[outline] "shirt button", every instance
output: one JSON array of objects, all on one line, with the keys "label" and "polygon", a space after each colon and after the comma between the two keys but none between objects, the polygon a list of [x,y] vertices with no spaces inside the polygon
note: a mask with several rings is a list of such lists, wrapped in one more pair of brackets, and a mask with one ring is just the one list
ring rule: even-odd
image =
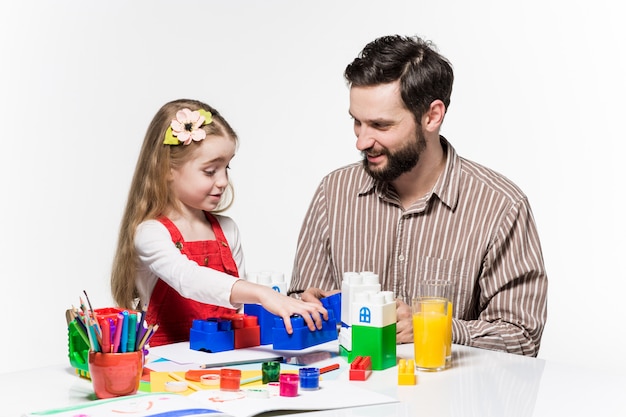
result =
[{"label": "shirt button", "polygon": [[402,254],[398,256],[398,260],[402,262],[402,260],[403,262],[405,258],[404,255],[402,255]]}]

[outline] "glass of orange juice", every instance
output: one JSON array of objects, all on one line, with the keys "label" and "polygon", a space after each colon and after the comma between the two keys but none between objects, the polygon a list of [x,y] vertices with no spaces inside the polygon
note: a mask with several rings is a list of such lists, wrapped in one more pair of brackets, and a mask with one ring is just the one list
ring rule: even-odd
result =
[{"label": "glass of orange juice", "polygon": [[[452,295],[453,285],[452,281],[439,279],[437,280],[425,280],[418,283],[416,296],[417,298],[444,299],[447,301],[447,305],[444,311],[446,315],[446,326],[447,330],[446,335],[446,351],[445,355],[446,367],[450,367],[452,363],[452,320],[453,314]],[[431,303],[429,309],[439,309],[438,304]],[[415,326],[415,315],[414,317],[414,328]],[[422,318],[421,314],[418,318]]]},{"label": "glass of orange juice", "polygon": [[413,330],[415,362],[416,368],[423,371],[440,371],[446,368],[446,362],[448,334],[448,299],[440,297],[417,297],[412,300],[412,310]]}]

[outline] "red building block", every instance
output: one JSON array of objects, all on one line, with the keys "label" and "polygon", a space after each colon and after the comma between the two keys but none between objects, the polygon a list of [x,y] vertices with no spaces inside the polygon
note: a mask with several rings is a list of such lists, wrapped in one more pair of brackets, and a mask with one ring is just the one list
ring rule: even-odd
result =
[{"label": "red building block", "polygon": [[372,366],[371,357],[367,356],[357,356],[351,364],[349,372],[349,379],[352,380],[364,381],[371,375],[372,371]]},{"label": "red building block", "polygon": [[260,345],[260,328],[258,322],[258,317],[244,314],[223,315],[223,318],[231,321],[234,334],[234,348],[237,349],[258,346]]}]

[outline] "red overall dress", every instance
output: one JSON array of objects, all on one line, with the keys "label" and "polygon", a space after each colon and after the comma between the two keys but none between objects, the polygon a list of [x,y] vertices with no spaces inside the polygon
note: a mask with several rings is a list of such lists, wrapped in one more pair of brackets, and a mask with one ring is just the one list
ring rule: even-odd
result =
[{"label": "red overall dress", "polygon": [[[193,319],[202,319],[218,317],[236,312],[236,310],[199,302],[182,297],[179,293],[159,278],[149,301],[146,319],[147,323],[158,323],[159,327],[150,341],[150,346],[156,346],[189,340],[191,327]],[[168,230],[176,246],[190,259],[203,266],[238,277],[237,267],[224,234],[216,218],[208,213],[204,213],[209,221],[215,234],[216,240],[212,241],[201,241],[185,242],[177,227],[167,218],[163,217],[158,219]],[[207,281],[206,285],[210,286],[211,282]]]}]

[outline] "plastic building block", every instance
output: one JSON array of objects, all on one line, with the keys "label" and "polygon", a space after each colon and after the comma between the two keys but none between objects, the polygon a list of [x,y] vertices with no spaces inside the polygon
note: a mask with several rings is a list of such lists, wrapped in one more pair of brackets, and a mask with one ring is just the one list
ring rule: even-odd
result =
[{"label": "plastic building block", "polygon": [[258,346],[260,345],[260,329],[258,323],[258,317],[244,314],[232,314],[234,315],[223,316],[223,318],[231,320],[232,326],[234,333],[234,348],[237,349]]},{"label": "plastic building block", "polygon": [[217,318],[202,320],[201,319],[193,320],[190,332],[190,349],[195,350],[211,352],[220,352],[234,349],[234,334],[231,321]]},{"label": "plastic building block", "polygon": [[372,372],[372,367],[371,358],[368,356],[357,356],[350,366],[349,375],[349,380],[365,381],[371,374]]},{"label": "plastic building block", "polygon": [[270,271],[262,271],[257,273],[251,272],[246,274],[247,280],[251,282],[255,282],[261,285],[267,286],[271,288],[275,291],[283,294],[287,294],[287,285],[285,279],[284,274],[280,272]]},{"label": "plastic building block", "polygon": [[400,359],[398,365],[398,385],[416,385],[417,379],[415,372],[415,364],[413,359],[405,360],[407,359]]},{"label": "plastic building block", "polygon": [[370,356],[373,370],[382,370],[387,369],[396,365],[396,324],[395,324],[382,328],[359,326],[352,326],[352,330],[353,344],[347,361],[358,356]]},{"label": "plastic building block", "polygon": [[271,313],[259,304],[244,304],[244,314],[257,317],[258,323],[260,330],[260,337],[259,344],[262,345],[272,344],[273,340],[273,328],[275,319],[279,317]]},{"label": "plastic building block", "polygon": [[381,288],[378,275],[372,272],[365,271],[360,273],[356,272],[345,272],[343,276],[342,286],[341,323],[348,327],[352,325],[354,317],[352,317],[352,304],[357,294],[365,292],[380,292]]},{"label": "plastic building block", "polygon": [[360,293],[355,296],[352,302],[351,309],[352,325],[357,325],[373,327],[384,327],[396,323],[396,303],[393,292],[389,291],[384,291],[375,293],[371,292]]},{"label": "plastic building block", "polygon": [[330,296],[320,299],[323,306],[328,310],[332,310],[334,315],[335,319],[341,317],[342,293],[337,293]]},{"label": "plastic building block", "polygon": [[370,356],[373,370],[383,370],[396,365],[396,305],[393,293],[388,291],[378,292],[364,292],[356,294],[352,306],[352,312],[353,324],[350,329],[351,345],[347,361],[358,356]]},{"label": "plastic building block", "polygon": [[231,314],[218,318],[211,318],[204,320],[193,320],[190,332],[190,349],[195,350],[214,352],[219,352],[236,349],[258,346],[260,338],[260,330],[257,317],[244,314]]},{"label": "plastic building block", "polygon": [[[262,345],[272,344],[274,340],[274,333],[273,329],[275,324],[275,320],[281,318],[271,313],[259,304],[244,304],[244,314],[257,317],[260,330],[260,337],[259,344]],[[286,289],[283,291],[283,285],[273,285],[280,284],[284,278],[282,274],[266,272],[248,273],[248,277],[250,281],[270,286],[276,291],[286,293]],[[342,297],[341,292],[327,297],[320,300],[327,310],[333,310],[335,321],[340,317],[341,311],[341,303]],[[335,337],[331,340],[337,339]]]},{"label": "plastic building block", "polygon": [[[345,346],[341,345],[339,347],[339,354],[340,356],[345,358],[348,363],[352,362],[354,360],[354,356],[351,356],[351,350],[348,350]],[[341,333],[338,335],[341,336]]]},{"label": "plastic building block", "polygon": [[308,347],[324,343],[332,340],[336,340],[338,336],[337,327],[337,322],[331,309],[328,313],[328,320],[322,322],[322,329],[311,331],[306,325],[303,318],[299,316],[292,316],[290,320],[293,328],[293,334],[286,333],[285,325],[282,318],[276,317],[273,329],[273,349],[278,350],[301,350]]},{"label": "plastic building block", "polygon": [[[363,272],[346,272],[343,274],[341,308],[341,330],[338,338],[339,342],[340,354],[348,359],[349,362],[360,354],[352,354],[352,341],[353,339],[351,326],[355,323],[355,317],[353,311],[353,303],[359,294],[368,293],[379,293],[381,289],[378,275],[372,272],[365,271]],[[357,313],[356,318],[359,318]]]},{"label": "plastic building block", "polygon": [[68,326],[68,353],[70,364],[75,368],[78,375],[86,378],[90,378],[88,366],[88,354],[90,349],[90,345],[87,334],[85,332],[76,321],[71,321]]}]

